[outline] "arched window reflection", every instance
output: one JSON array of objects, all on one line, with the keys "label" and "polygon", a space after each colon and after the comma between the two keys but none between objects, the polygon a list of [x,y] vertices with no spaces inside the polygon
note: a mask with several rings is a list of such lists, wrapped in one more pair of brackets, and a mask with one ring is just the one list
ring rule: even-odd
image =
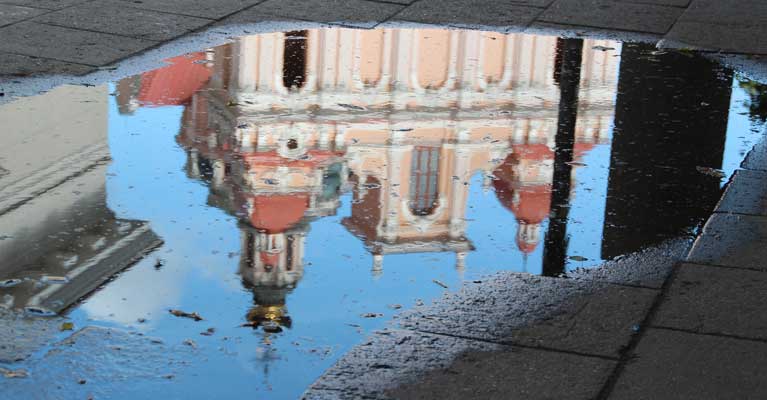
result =
[{"label": "arched window reflection", "polygon": [[286,88],[291,89],[299,89],[304,86],[306,79],[307,43],[308,32],[304,30],[300,31],[290,31],[285,34],[283,60],[283,83]]},{"label": "arched window reflection", "polygon": [[416,146],[413,151],[410,180],[410,206],[411,212],[416,215],[427,215],[431,214],[436,206],[438,198],[438,183],[440,152],[438,147]]}]

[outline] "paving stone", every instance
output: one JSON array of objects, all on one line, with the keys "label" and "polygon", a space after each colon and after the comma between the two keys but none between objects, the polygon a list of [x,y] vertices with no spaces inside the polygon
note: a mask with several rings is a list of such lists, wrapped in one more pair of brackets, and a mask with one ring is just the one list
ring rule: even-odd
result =
[{"label": "paving stone", "polygon": [[567,277],[573,279],[581,279],[627,285],[639,286],[651,288],[660,289],[677,263],[685,259],[692,244],[692,238],[683,237],[664,241],[657,245],[632,253],[624,255],[616,259],[607,261],[598,267],[578,269],[567,273]]},{"label": "paving stone", "polygon": [[767,271],[767,221],[767,217],[732,214],[714,214],[706,224],[701,235],[696,241],[686,260],[691,263],[706,264],[755,269]]},{"label": "paving stone", "polygon": [[640,42],[655,43],[662,39],[662,34],[622,31],[600,28],[586,27],[539,21],[535,21],[524,31],[527,33],[549,35],[553,35],[570,38],[593,38],[603,40],[613,40],[633,42]]},{"label": "paving stone", "polygon": [[508,340],[515,343],[618,358],[623,349],[637,331],[639,325],[644,319],[659,291],[649,289],[615,286],[611,285],[587,295],[573,300],[565,312],[523,328],[513,330]]},{"label": "paving stone", "polygon": [[0,53],[0,76],[25,76],[37,74],[52,74],[81,75],[92,71],[93,67],[54,60],[13,54]]},{"label": "paving stone", "polygon": [[59,328],[64,320],[60,317],[44,318],[27,318],[21,313],[3,308],[0,308],[0,363],[10,363],[25,359],[42,348],[59,334]]},{"label": "paving stone", "polygon": [[347,353],[310,386],[302,398],[307,399],[319,399],[329,391],[336,391],[339,398],[382,398],[384,390],[392,388],[398,384],[413,380],[417,374],[427,369],[444,368],[450,365],[453,359],[461,353],[469,350],[480,351],[491,351],[500,350],[502,346],[488,343],[468,340],[454,337],[402,330],[387,329],[375,332],[363,343],[355,347]]},{"label": "paving stone", "polygon": [[288,23],[302,23],[309,24],[309,23],[289,17],[270,15],[253,8],[249,8],[229,16],[215,23],[214,26],[221,26],[237,24],[248,24],[265,22]]},{"label": "paving stone", "polygon": [[557,0],[537,19],[541,21],[572,25],[577,25],[633,31],[655,33],[666,33],[684,10],[677,7],[669,7],[646,4],[620,3],[608,0]]},{"label": "paving stone", "polygon": [[157,44],[151,41],[102,33],[91,32],[30,22],[23,22],[0,29],[0,35],[3,39],[0,43],[0,52],[7,52],[32,56],[44,55],[53,59],[91,65],[105,65]]},{"label": "paving stone", "polygon": [[767,140],[763,139],[755,145],[753,149],[749,152],[741,165],[741,167],[746,169],[755,170],[767,171]]},{"label": "paving stone", "polygon": [[399,12],[405,6],[385,3],[380,3],[364,0],[268,0],[254,8],[255,11],[278,16],[329,23],[342,23],[343,25],[370,28],[375,26]]},{"label": "paving stone", "polygon": [[767,215],[767,173],[759,171],[741,170],[737,170],[725,193],[716,208],[716,212],[737,213],[759,215]]},{"label": "paving stone", "polygon": [[65,8],[73,5],[87,2],[92,0],[0,0],[0,3],[9,4],[13,4],[30,7],[42,9],[56,10]]},{"label": "paving stone", "polygon": [[691,0],[615,0],[615,1],[623,3],[647,4],[667,6],[674,7],[686,7],[690,4]]},{"label": "paving stone", "polygon": [[398,319],[402,327],[415,330],[503,343],[515,343],[617,358],[621,350],[630,340],[635,331],[635,326],[643,320],[657,294],[657,290],[603,284],[565,279],[528,276],[521,274],[504,274],[488,279],[483,279],[481,283],[466,283],[460,292],[447,294],[430,306],[417,307],[402,314]]},{"label": "paving stone", "polygon": [[494,399],[502,400],[513,399],[592,399],[596,397],[614,366],[613,362],[606,360],[561,353],[526,349],[514,349],[510,351],[484,352],[470,352],[461,356],[447,369],[430,372],[413,384],[403,386],[389,392],[393,398],[402,400],[411,399]]},{"label": "paving stone", "polygon": [[619,378],[609,399],[613,400],[632,399],[630,400],[674,398],[678,400],[721,399],[762,399],[767,397],[767,382],[764,378],[764,372],[767,367],[767,343],[657,329],[650,329],[640,342],[635,352],[636,358],[629,362]]},{"label": "paving stone", "polygon": [[116,1],[101,0],[65,9],[38,17],[34,21],[73,28],[89,30],[135,37],[159,41],[169,40],[180,35],[201,27],[212,22],[211,20],[194,17],[177,15],[129,7],[125,6],[124,2]]},{"label": "paving stone", "polygon": [[726,25],[709,23],[678,21],[664,38],[659,47],[664,48],[687,48],[696,50],[715,51],[750,54],[767,54],[767,43],[753,26],[745,25]]},{"label": "paving stone", "polygon": [[716,24],[739,25],[762,25],[767,17],[767,2],[760,0],[732,0],[728,1],[714,0],[695,0],[680,18],[679,22],[698,22]]},{"label": "paving stone", "polygon": [[747,270],[686,264],[680,267],[652,323],[655,326],[667,327],[706,333],[724,334],[759,339],[767,339],[767,315],[761,302],[757,300],[767,298],[767,273]]},{"label": "paving stone", "polygon": [[238,11],[262,2],[265,0],[217,0],[213,1],[203,0],[117,0],[124,2],[132,7],[178,14],[213,19],[219,19]]},{"label": "paving stone", "polygon": [[0,27],[31,18],[37,15],[47,12],[47,11],[34,8],[5,4],[0,4]]},{"label": "paving stone", "polygon": [[[25,399],[29,398],[40,399],[75,399],[142,398],[147,396],[147,388],[151,383],[152,395],[167,398],[155,391],[169,391],[168,387],[179,383],[165,377],[187,368],[189,358],[199,354],[197,350],[181,343],[165,344],[159,340],[116,329],[96,327],[85,327],[55,345],[40,358],[33,360],[26,366],[30,375],[23,379],[4,379],[1,390],[4,399]],[[79,384],[80,380],[85,380],[87,384]]]},{"label": "paving stone", "polygon": [[[430,24],[449,24],[455,26],[473,27],[482,26],[494,26],[507,27],[511,26],[524,27],[528,25],[541,13],[542,9],[499,0],[423,0],[404,10],[395,17],[396,20]],[[531,2],[532,5],[538,2]]]}]

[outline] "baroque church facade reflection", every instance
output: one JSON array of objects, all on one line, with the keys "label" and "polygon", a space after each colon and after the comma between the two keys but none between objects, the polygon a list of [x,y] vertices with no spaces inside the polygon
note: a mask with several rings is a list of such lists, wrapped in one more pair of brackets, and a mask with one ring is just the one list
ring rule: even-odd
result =
[{"label": "baroque church facade reflection", "polygon": [[[550,209],[559,100],[558,75],[560,64],[557,38],[517,34],[419,29],[319,29],[249,36],[211,50],[173,59],[168,67],[146,74],[135,81],[124,80],[118,87],[120,109],[127,113],[139,106],[183,105],[182,129],[176,140],[187,152],[186,174],[209,183],[209,203],[238,217],[242,240],[239,272],[245,286],[253,291],[255,307],[246,315],[250,324],[274,331],[291,326],[284,299],[303,276],[303,251],[311,220],[335,214],[342,194],[352,191],[351,213],[341,223],[362,241],[370,253],[373,272],[380,274],[387,254],[422,252],[454,252],[456,267],[462,269],[473,244],[467,232],[466,216],[471,178],[480,173],[485,188],[494,190],[499,202],[518,219],[517,247],[526,254],[537,249]],[[614,112],[618,59],[599,47],[616,47],[612,42],[587,40],[583,48],[573,165],[595,145],[607,143]]]}]

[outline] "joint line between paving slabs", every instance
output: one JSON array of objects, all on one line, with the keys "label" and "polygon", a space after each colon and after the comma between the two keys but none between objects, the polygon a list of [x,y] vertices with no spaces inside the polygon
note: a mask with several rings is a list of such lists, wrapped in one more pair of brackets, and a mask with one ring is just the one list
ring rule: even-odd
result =
[{"label": "joint line between paving slabs", "polygon": [[767,273],[767,270],[750,267],[729,266],[710,263],[691,260],[686,260],[681,262],[684,264],[694,265],[710,267],[723,269],[740,271],[741,270],[755,272],[763,273]]},{"label": "joint line between paving slabs", "polygon": [[665,330],[684,333],[705,336],[725,338],[732,339],[749,341],[761,343],[767,343],[767,339],[748,337],[741,336],[722,333],[710,332],[703,332],[680,328],[676,328],[672,327],[657,325],[651,325],[650,328],[655,329]]},{"label": "joint line between paving slabs", "polygon": [[[19,56],[27,57],[35,59],[48,60],[66,63],[76,65],[84,66],[94,68],[100,67],[97,65],[78,62],[69,61],[56,58],[35,55],[35,56],[20,53],[11,51],[7,51],[3,50],[4,51],[0,51],[0,54],[7,54]],[[21,78],[25,78],[26,76],[21,75],[16,75],[10,74],[12,75],[6,75],[2,77],[11,77],[15,76]]]},{"label": "joint line between paving slabs", "polygon": [[479,342],[498,345],[505,347],[512,348],[516,347],[519,348],[566,354],[601,359],[611,361],[618,361],[618,358],[601,355],[554,348],[542,346],[536,346],[517,343],[513,341],[497,341],[473,337],[461,335],[450,334],[418,329],[405,329],[415,332],[429,334],[439,336],[448,337]]},{"label": "joint line between paving slabs", "polygon": [[679,268],[684,262],[680,261],[675,264],[671,273],[663,283],[644,319],[639,324],[640,329],[636,334],[632,335],[628,345],[623,348],[617,364],[607,379],[604,385],[596,397],[597,400],[604,400],[608,399],[625,368],[628,362],[632,357],[636,348],[648,329],[651,325],[653,319],[665,297],[672,283],[678,274]]}]

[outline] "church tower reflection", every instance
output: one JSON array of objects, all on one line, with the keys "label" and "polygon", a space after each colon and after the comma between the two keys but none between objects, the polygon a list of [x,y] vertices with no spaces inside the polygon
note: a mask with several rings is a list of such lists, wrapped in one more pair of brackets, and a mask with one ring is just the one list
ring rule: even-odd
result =
[{"label": "church tower reflection", "polygon": [[[374,275],[382,273],[386,255],[431,252],[455,253],[455,268],[462,270],[474,245],[467,233],[467,211],[473,176],[482,175],[485,189],[493,188],[499,201],[518,221],[516,244],[525,255],[536,251],[551,208],[560,95],[556,38],[517,34],[419,29],[316,29],[249,36],[208,51],[170,60],[172,64],[145,80],[125,82],[120,91],[120,108],[128,113],[133,106],[183,105],[182,129],[176,140],[187,151],[187,175],[209,183],[209,203],[238,217],[242,243],[239,267],[244,286],[253,291],[255,305],[247,314],[248,325],[273,331],[292,326],[285,299],[302,278],[305,241],[312,220],[337,213],[340,195],[352,191],[351,210],[341,223],[366,245]],[[575,161],[594,146],[608,141],[617,69],[617,59],[591,47],[613,42],[584,41],[583,59],[578,118],[573,131]],[[187,86],[175,83],[173,68],[190,75]],[[168,80],[167,90],[157,90],[162,80]]]}]

